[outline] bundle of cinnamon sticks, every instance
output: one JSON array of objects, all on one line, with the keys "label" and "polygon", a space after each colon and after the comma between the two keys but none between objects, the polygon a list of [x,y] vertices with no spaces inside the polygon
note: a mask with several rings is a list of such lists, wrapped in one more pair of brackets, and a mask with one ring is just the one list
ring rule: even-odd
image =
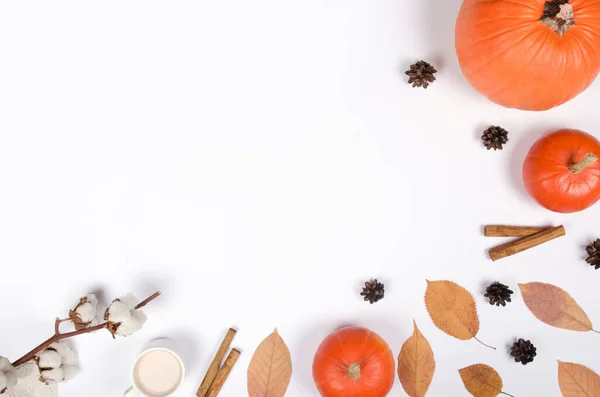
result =
[{"label": "bundle of cinnamon sticks", "polygon": [[493,248],[488,251],[490,258],[494,261],[516,254],[544,243],[562,236],[566,235],[565,227],[561,225],[554,227],[546,226],[540,227],[522,226],[492,225],[484,226],[484,236],[489,237],[519,237],[518,239]]},{"label": "bundle of cinnamon sticks", "polygon": [[239,350],[234,348],[232,349],[222,365],[221,364],[237,331],[231,328],[230,328],[218,349],[216,354],[208,369],[206,374],[196,394],[197,397],[216,397],[227,379],[240,354]]}]

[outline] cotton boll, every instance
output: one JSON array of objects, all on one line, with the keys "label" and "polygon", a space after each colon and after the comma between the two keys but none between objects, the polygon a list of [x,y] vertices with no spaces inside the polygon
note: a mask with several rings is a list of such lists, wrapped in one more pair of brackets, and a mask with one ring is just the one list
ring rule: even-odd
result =
[{"label": "cotton boll", "polygon": [[10,362],[6,357],[0,356],[0,371],[5,371],[9,370],[13,368]]},{"label": "cotton boll", "polygon": [[84,297],[88,300],[86,301],[92,305],[92,306],[97,307],[99,302],[95,294],[88,294]]},{"label": "cotton boll", "polygon": [[48,383],[54,383],[62,381],[64,378],[64,373],[62,368],[53,368],[53,369],[41,371],[41,377]]},{"label": "cotton boll", "polygon": [[54,349],[58,353],[61,358],[61,365],[76,365],[76,357],[75,353],[72,349],[68,343],[62,342],[55,342],[48,347]]},{"label": "cotton boll", "polygon": [[8,386],[8,382],[6,377],[4,373],[0,373],[0,392],[2,392]]},{"label": "cotton boll", "polygon": [[39,374],[39,369],[37,365],[34,361],[30,361],[20,366],[16,369],[17,374],[17,378],[25,378],[29,376],[36,370]]},{"label": "cotton boll", "polygon": [[131,318],[127,321],[121,323],[116,332],[119,335],[123,336],[127,336],[132,334],[138,331],[142,328],[145,323],[147,319],[146,315],[141,311],[132,311],[131,314]]},{"label": "cotton boll", "polygon": [[77,371],[74,365],[63,365],[62,370],[63,368],[63,372],[64,380],[67,381],[71,379],[75,376]]},{"label": "cotton boll", "polygon": [[62,359],[58,352],[51,350],[44,350],[39,356],[39,364],[38,364],[40,368],[55,368],[59,367],[62,363]]},{"label": "cotton boll", "polygon": [[119,298],[119,299],[130,311],[135,309],[135,308],[139,302],[139,301],[134,295],[130,294],[127,295]]},{"label": "cotton boll", "polygon": [[88,294],[81,300],[85,300],[85,303],[76,306],[76,312],[79,316],[82,322],[87,323],[93,321],[97,315],[98,301],[97,297],[93,294]]},{"label": "cotton boll", "polygon": [[81,305],[76,309],[76,313],[80,316],[81,321],[85,323],[90,322],[95,318],[96,314],[96,307],[94,306],[90,303],[85,303]]},{"label": "cotton boll", "polygon": [[132,317],[129,309],[123,302],[115,300],[110,306],[108,310],[109,315],[108,320],[114,323],[120,323],[128,320]]},{"label": "cotton boll", "polygon": [[16,371],[13,370],[13,371],[6,372],[4,375],[6,379],[7,387],[10,389],[14,388],[17,383],[17,379],[18,380]]}]

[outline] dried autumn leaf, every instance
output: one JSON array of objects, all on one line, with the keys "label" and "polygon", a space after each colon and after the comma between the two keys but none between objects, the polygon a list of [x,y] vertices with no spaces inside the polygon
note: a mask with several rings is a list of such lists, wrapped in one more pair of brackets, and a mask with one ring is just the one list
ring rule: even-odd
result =
[{"label": "dried autumn leaf", "polygon": [[460,375],[465,387],[469,393],[476,397],[494,397],[502,394],[513,397],[509,394],[502,391],[503,386],[503,382],[496,370],[489,366],[484,364],[476,364],[459,370]]},{"label": "dried autumn leaf", "polygon": [[558,380],[560,389],[563,397],[596,397],[600,396],[600,376],[587,367],[580,364],[565,362],[558,360]]},{"label": "dried autumn leaf", "polygon": [[444,332],[460,340],[468,340],[473,338],[485,346],[496,349],[481,342],[476,336],[479,330],[479,319],[477,313],[475,301],[472,296],[467,290],[455,283],[450,281],[427,281],[427,288],[425,296],[425,302],[429,315],[436,326]]},{"label": "dried autumn leaf", "polygon": [[283,397],[289,384],[292,372],[292,366],[290,352],[285,343],[275,329],[269,336],[262,341],[256,350],[250,362],[247,373],[248,379],[247,385],[248,389],[249,397]]},{"label": "dried autumn leaf", "polygon": [[428,341],[422,334],[413,320],[414,328],[413,335],[403,344],[398,359],[398,375],[405,392],[411,397],[424,397],[431,383],[435,370],[435,363],[434,354]]},{"label": "dried autumn leaf", "polygon": [[588,331],[592,330],[592,324],[588,316],[584,311],[571,296],[571,295],[559,287],[549,284],[537,282],[523,284],[518,284],[520,289],[525,303],[529,310],[541,321],[549,325],[559,328],[577,331]]}]

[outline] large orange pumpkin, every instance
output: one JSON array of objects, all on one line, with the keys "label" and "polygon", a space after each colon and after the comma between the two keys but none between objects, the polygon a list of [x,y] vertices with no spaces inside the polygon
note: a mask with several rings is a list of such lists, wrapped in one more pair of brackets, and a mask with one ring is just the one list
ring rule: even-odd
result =
[{"label": "large orange pumpkin", "polygon": [[395,375],[395,359],[387,343],[377,334],[367,329],[358,327],[344,327],[330,334],[320,345],[315,355],[313,363],[313,376],[316,386],[323,397],[383,397],[387,395],[393,386]]},{"label": "large orange pumpkin", "polygon": [[523,165],[523,181],[526,189],[542,206],[553,211],[564,213],[580,211],[592,205],[600,199],[600,163],[598,159],[600,155],[600,142],[592,136],[582,131],[570,129],[562,129],[546,135],[534,143],[527,156]]},{"label": "large orange pumpkin", "polygon": [[600,3],[596,0],[556,0],[552,1],[536,0],[464,0],[456,23],[455,38],[456,49],[461,69],[471,85],[491,100],[503,106],[528,110],[546,110],[570,100],[588,87],[596,77],[600,69]]}]

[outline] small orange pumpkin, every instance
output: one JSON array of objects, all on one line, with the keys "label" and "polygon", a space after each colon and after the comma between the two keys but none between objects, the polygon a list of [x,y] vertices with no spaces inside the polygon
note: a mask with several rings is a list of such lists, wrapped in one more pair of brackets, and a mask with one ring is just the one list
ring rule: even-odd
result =
[{"label": "small orange pumpkin", "polygon": [[562,129],[549,134],[536,141],[530,150],[523,164],[523,182],[528,193],[547,209],[557,212],[566,213],[580,211],[589,207],[600,199],[600,163],[598,159],[600,155],[600,142],[592,136],[582,131],[570,129]]},{"label": "small orange pumpkin", "polygon": [[350,326],[339,329],[328,336],[320,345],[315,355],[313,363],[313,377],[320,394],[324,397],[385,397],[392,388],[395,378],[395,359],[388,344],[377,334],[364,328]]},{"label": "small orange pumpkin", "polygon": [[464,75],[472,86],[492,101],[504,106],[526,110],[546,110],[568,101],[584,90],[594,81],[600,70],[600,3],[596,0],[557,0],[550,1],[538,0],[465,0],[460,10],[455,29],[455,42],[459,63]]}]

